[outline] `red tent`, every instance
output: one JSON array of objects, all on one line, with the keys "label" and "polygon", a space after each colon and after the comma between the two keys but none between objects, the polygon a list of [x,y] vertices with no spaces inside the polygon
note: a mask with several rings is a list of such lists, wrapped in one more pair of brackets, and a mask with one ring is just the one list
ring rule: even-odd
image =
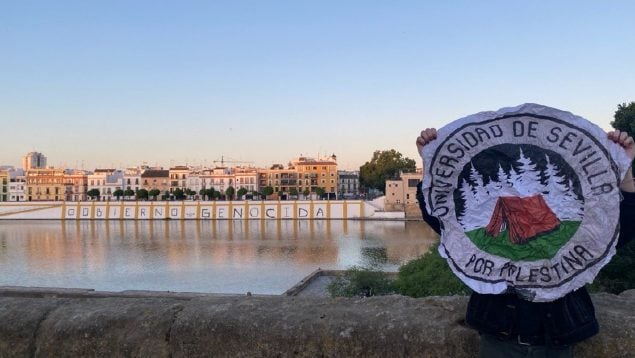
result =
[{"label": "red tent", "polygon": [[499,197],[489,223],[486,227],[486,233],[491,236],[496,237],[501,232],[508,228],[510,240],[514,243],[521,244],[526,242],[540,234],[554,230],[559,226],[560,222],[559,220],[544,200],[540,194],[529,197]]}]

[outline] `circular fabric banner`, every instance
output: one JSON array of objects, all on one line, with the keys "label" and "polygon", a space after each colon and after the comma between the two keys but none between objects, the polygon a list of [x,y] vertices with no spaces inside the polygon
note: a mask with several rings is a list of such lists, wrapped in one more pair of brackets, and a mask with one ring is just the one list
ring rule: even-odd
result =
[{"label": "circular fabric banner", "polygon": [[536,104],[526,104],[513,108],[504,108],[495,112],[483,112],[459,119],[438,130],[438,138],[425,146],[421,154],[425,164],[423,190],[428,212],[440,220],[442,229],[439,251],[456,275],[472,289],[482,294],[497,294],[512,289],[525,299],[538,302],[552,301],[590,282],[614,254],[619,228],[620,182],[631,163],[622,148],[608,139],[605,131],[586,120],[570,113]]}]

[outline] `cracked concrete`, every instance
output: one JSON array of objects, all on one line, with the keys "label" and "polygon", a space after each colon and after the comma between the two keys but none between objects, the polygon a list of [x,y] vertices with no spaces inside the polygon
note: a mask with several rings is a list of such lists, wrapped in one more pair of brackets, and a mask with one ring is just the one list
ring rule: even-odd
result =
[{"label": "cracked concrete", "polygon": [[[393,296],[361,299],[288,297],[226,296],[163,293],[141,292],[122,294],[118,297],[116,293],[76,292],[25,292],[16,289],[11,292],[0,292],[0,357],[64,357],[105,356],[138,357],[261,357],[278,356],[373,357],[396,356],[453,357],[474,357],[478,349],[478,334],[464,325],[465,297],[432,297],[421,299]],[[594,357],[598,356],[627,357],[635,350],[635,290],[618,296],[606,294],[593,295],[601,326],[601,334],[576,347],[576,357]]]}]

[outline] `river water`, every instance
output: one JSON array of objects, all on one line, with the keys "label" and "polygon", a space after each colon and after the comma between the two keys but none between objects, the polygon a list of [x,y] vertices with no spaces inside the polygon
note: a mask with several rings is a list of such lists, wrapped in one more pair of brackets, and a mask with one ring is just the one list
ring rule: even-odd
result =
[{"label": "river water", "polygon": [[108,291],[137,290],[225,293],[281,294],[316,269],[345,269],[354,265],[375,267],[387,271],[396,271],[400,265],[426,252],[436,239],[434,232],[423,222],[334,220],[230,221],[173,221],[0,221],[0,285],[46,287],[89,288]]}]

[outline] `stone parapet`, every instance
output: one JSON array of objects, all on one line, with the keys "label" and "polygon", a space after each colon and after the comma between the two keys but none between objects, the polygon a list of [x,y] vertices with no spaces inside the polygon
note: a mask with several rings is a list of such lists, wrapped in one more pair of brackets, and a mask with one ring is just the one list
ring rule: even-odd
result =
[{"label": "stone parapet", "polygon": [[[478,334],[464,325],[464,315],[467,297],[433,297],[418,299],[396,296],[355,299],[334,299],[274,296],[222,296],[193,294],[139,293],[123,295],[65,291],[61,294],[32,290],[24,294],[17,287],[10,290],[0,290],[0,357],[53,356],[77,357],[94,356],[186,357],[263,357],[278,356],[317,357],[397,357],[476,357],[478,349]],[[576,347],[576,357],[628,357],[635,351],[635,289],[619,295],[599,294],[593,296],[601,326],[601,334]]]}]

